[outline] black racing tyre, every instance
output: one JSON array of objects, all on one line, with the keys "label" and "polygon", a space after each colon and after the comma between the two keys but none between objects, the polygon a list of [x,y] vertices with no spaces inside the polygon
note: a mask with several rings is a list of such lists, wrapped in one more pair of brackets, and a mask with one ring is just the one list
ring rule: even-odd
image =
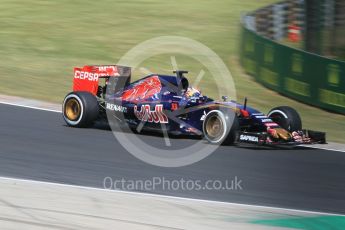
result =
[{"label": "black racing tyre", "polygon": [[301,118],[297,111],[294,109],[288,106],[282,106],[274,108],[268,113],[268,117],[271,119],[280,126],[289,132],[298,131],[302,130],[302,123]]},{"label": "black racing tyre", "polygon": [[63,105],[62,111],[63,113],[63,117],[68,126],[75,127],[83,128],[84,127],[88,127],[92,126],[94,122],[97,118],[99,114],[99,105],[96,97],[90,93],[81,91],[79,92],[72,92],[67,95],[64,100]]},{"label": "black racing tyre", "polygon": [[211,110],[206,116],[203,122],[203,133],[205,138],[209,143],[214,144],[230,145],[236,143],[239,127],[239,123],[237,117],[233,111]]}]

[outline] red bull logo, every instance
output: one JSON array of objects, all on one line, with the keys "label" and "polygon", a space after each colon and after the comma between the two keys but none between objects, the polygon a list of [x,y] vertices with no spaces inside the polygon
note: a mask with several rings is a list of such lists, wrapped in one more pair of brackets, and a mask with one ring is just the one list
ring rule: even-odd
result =
[{"label": "red bull logo", "polygon": [[134,113],[137,118],[138,119],[145,122],[156,123],[168,123],[168,117],[164,114],[163,109],[163,105],[162,104],[156,105],[154,110],[152,110],[150,109],[150,105],[143,105],[142,104],[141,109],[139,112],[137,106],[134,106]]}]

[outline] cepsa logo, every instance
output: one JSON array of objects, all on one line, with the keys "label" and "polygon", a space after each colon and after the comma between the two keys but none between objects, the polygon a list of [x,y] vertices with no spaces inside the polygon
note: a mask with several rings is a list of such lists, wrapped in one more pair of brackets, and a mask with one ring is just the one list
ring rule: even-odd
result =
[{"label": "cepsa logo", "polygon": [[75,73],[74,78],[79,79],[85,80],[84,79],[91,81],[98,81],[99,75],[98,73],[94,73],[85,71],[76,70]]},{"label": "cepsa logo", "polygon": [[161,104],[157,104],[159,105],[156,105],[154,110],[152,110],[150,109],[150,105],[143,105],[142,104],[141,109],[139,112],[137,106],[134,106],[134,113],[136,117],[140,120],[145,122],[156,123],[168,123],[168,118],[163,112],[163,105]]},{"label": "cepsa logo", "polygon": [[74,71],[74,78],[77,79],[92,81],[98,81],[99,77],[114,76],[119,76],[119,74],[118,70],[116,66],[85,66],[82,68],[75,68]]}]

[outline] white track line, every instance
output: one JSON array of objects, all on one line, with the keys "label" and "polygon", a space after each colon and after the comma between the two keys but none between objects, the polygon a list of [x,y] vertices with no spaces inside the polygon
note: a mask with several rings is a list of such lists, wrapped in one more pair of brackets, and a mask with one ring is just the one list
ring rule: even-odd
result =
[{"label": "white track line", "polygon": [[[331,151],[340,152],[344,152],[345,154],[345,148],[344,150],[340,149],[336,149],[325,147],[320,146],[306,145],[301,145],[299,146],[310,148],[324,150]],[[327,147],[327,144],[326,145]]]},{"label": "white track line", "polygon": [[16,103],[12,103],[0,101],[0,104],[2,104],[14,106],[28,108],[38,110],[53,112],[58,113],[62,113],[62,111],[58,110],[51,109],[38,107],[34,106],[25,105]]},{"label": "white track line", "polygon": [[226,205],[230,205],[242,207],[261,209],[267,209],[279,211],[285,211],[296,212],[306,214],[324,215],[331,216],[341,216],[345,217],[345,215],[343,214],[330,213],[313,211],[302,210],[276,207],[266,206],[254,205],[237,203],[217,201],[208,200],[192,198],[187,198],[167,195],[163,195],[147,193],[136,192],[119,190],[115,190],[105,189],[93,187],[65,184],[53,182],[38,181],[36,180],[24,179],[5,177],[0,176],[0,180],[4,180],[22,182],[26,182],[36,184],[59,186],[72,188],[76,188],[90,190],[98,191],[115,193],[140,196],[156,198],[173,199],[183,201],[190,201],[208,203],[213,204]]}]

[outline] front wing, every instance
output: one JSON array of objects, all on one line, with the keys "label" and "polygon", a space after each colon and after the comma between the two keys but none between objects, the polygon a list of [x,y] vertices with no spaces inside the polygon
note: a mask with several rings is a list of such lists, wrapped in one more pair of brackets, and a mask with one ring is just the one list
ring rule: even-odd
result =
[{"label": "front wing", "polygon": [[281,139],[272,139],[268,133],[264,132],[242,132],[242,131],[238,133],[237,142],[238,143],[243,143],[259,145],[273,146],[286,145],[291,146],[305,144],[326,144],[326,133],[317,131],[309,130],[303,130],[298,132],[299,136],[291,139],[289,141]]}]

